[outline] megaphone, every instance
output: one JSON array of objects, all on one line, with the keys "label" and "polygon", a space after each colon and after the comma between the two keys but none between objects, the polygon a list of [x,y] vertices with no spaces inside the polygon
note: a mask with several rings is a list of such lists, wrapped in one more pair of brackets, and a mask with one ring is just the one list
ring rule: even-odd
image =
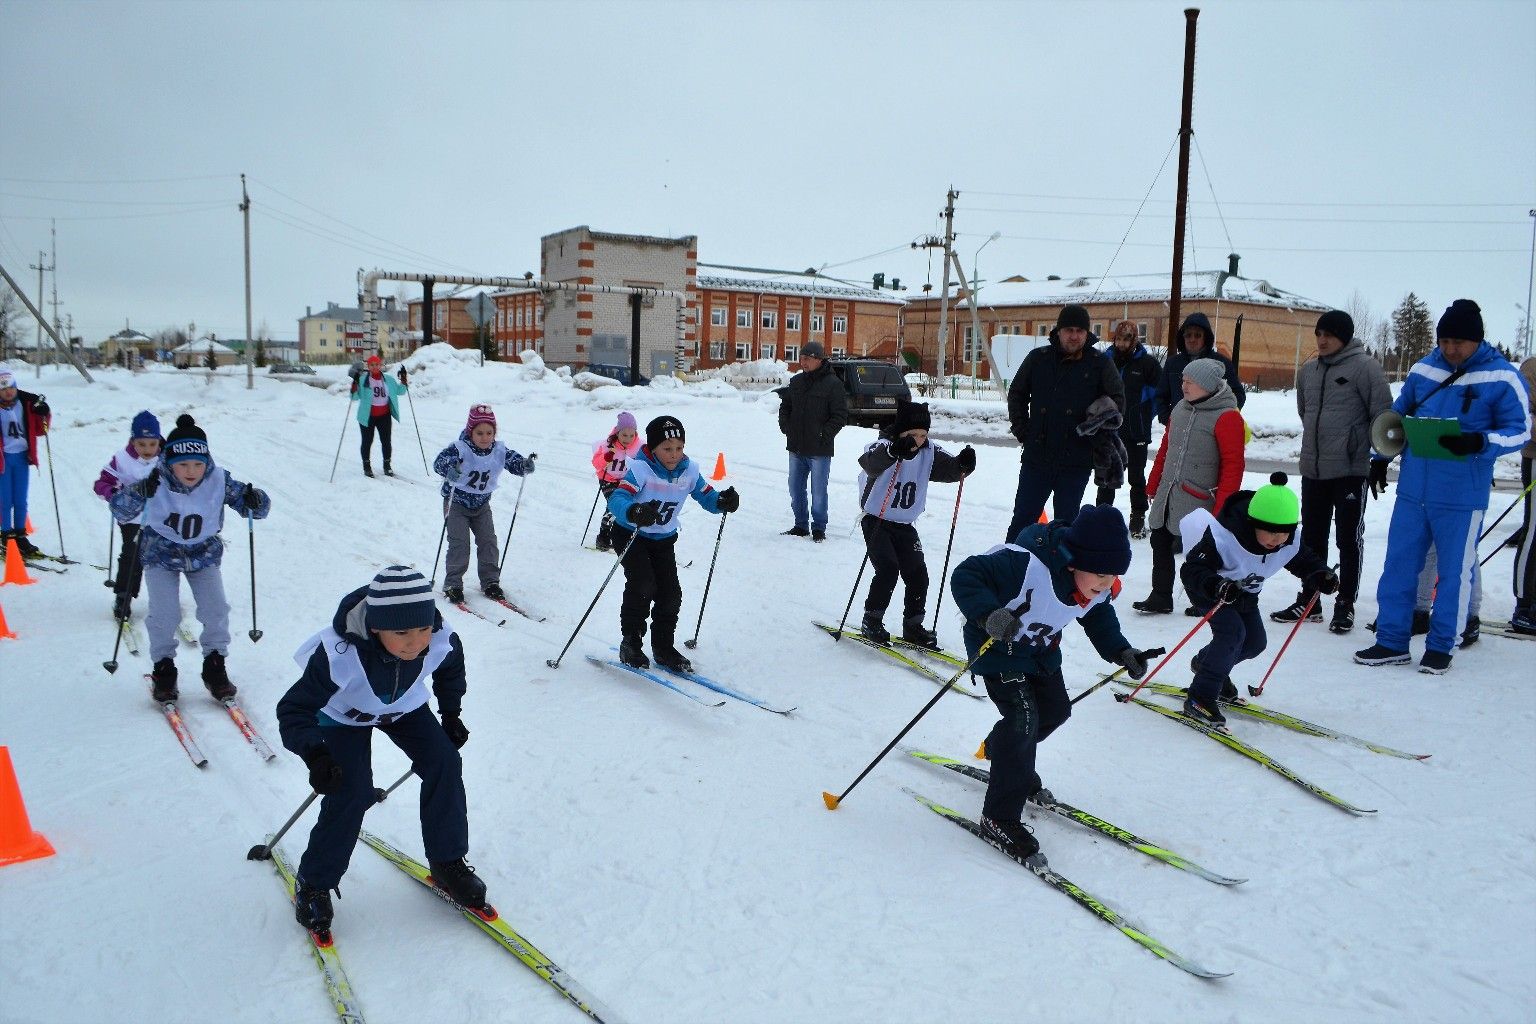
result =
[{"label": "megaphone", "polygon": [[1388,409],[1375,418],[1371,426],[1370,433],[1372,445],[1380,454],[1390,458],[1399,455],[1405,448],[1407,443],[1402,416],[1393,410]]}]

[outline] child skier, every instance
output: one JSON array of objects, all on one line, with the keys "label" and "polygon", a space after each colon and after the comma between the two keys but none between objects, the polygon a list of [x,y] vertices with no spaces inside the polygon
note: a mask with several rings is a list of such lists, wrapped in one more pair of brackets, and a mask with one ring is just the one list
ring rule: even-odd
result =
[{"label": "child skier", "polygon": [[151,644],[153,700],[163,703],[177,700],[176,627],[180,624],[179,577],[185,575],[202,628],[199,644],[205,653],[201,679],[216,700],[231,699],[237,693],[227,674],[225,662],[229,644],[229,612],[220,569],[224,545],[219,537],[225,506],[254,519],[264,519],[270,511],[270,496],[248,483],[242,483],[213,463],[206,435],[189,414],[182,414],[165,442],[161,465],[137,484],[119,489],[108,501],[118,523],[143,522],[137,546],[149,597],[146,624]]},{"label": "child skier", "polygon": [[[595,444],[591,462],[596,471],[600,490],[605,499],[611,496],[627,471],[628,463],[638,455],[640,447],[636,420],[630,412],[619,412],[615,426],[605,439]],[[595,543],[598,550],[607,552],[612,546],[613,517],[605,505],[604,513]]]},{"label": "child skier", "polygon": [[448,546],[443,594],[455,605],[464,601],[462,582],[468,567],[471,534],[477,550],[477,574],[484,596],[497,601],[506,600],[499,582],[499,555],[490,500],[504,470],[523,477],[534,472],[537,454],[524,457],[497,440],[496,416],[489,405],[479,404],[472,406],[458,440],[444,448],[434,459],[434,471],[445,478],[442,489]]},{"label": "child skier", "polygon": [[0,553],[6,548],[5,541],[14,539],[24,559],[42,554],[27,538],[28,492],[30,467],[38,465],[37,438],[47,434],[51,418],[51,411],[44,397],[18,389],[14,372],[0,369]]},{"label": "child skier", "polygon": [[1219,701],[1222,694],[1237,695],[1227,676],[1234,665],[1258,656],[1267,646],[1264,618],[1257,605],[1265,580],[1284,568],[1305,582],[1309,590],[1331,596],[1339,587],[1339,579],[1316,554],[1302,546],[1298,529],[1301,505],[1295,493],[1286,486],[1286,473],[1272,473],[1269,486],[1235,492],[1216,516],[1204,509],[1193,510],[1179,524],[1186,555],[1180,576],[1197,611],[1203,615],[1216,605],[1221,605],[1209,621],[1211,640],[1193,659],[1194,679],[1183,707],[1188,717],[1227,732]]},{"label": "child skier", "polygon": [[[1137,680],[1146,673],[1146,661],[1124,636],[1110,601],[1120,592],[1118,576],[1128,570],[1132,555],[1125,519],[1114,506],[1084,506],[1070,525],[1059,521],[1025,527],[1014,542],[965,559],[956,568],[949,583],[957,606],[965,617],[964,634],[967,653],[1002,716],[985,740],[992,771],[983,805],[981,825],[991,836],[1028,858],[1040,849],[1031,831],[1021,820],[1026,799],[1047,805],[1055,800],[1036,772],[1036,747],[1069,718],[1071,708],[1061,670],[1061,631],[1074,620],[1079,621],[1102,659],[1122,666]],[[989,635],[995,641],[983,656],[976,658]]]},{"label": "child skier", "polygon": [[352,379],[351,397],[359,399],[356,416],[361,428],[361,459],[365,476],[374,477],[371,465],[371,450],[374,434],[378,432],[383,456],[383,471],[386,476],[392,476],[392,423],[399,420],[398,396],[406,392],[408,379],[404,366],[399,367],[393,379],[383,373],[381,356],[372,353],[366,361],[367,372]]},{"label": "child skier", "polygon": [[924,509],[929,481],[957,482],[975,470],[976,452],[968,445],[956,456],[928,440],[930,417],[928,404],[898,401],[895,421],[886,436],[869,445],[859,459],[860,478],[861,527],[874,571],[860,627],[864,637],[884,646],[892,639],[882,623],[899,575],[905,586],[902,639],[932,649],[938,649],[936,634],[923,625],[929,579],[920,540],[914,525]]},{"label": "child skier", "polygon": [[739,508],[739,497],[733,486],[717,493],[684,453],[685,432],[680,420],[663,414],[646,426],[646,441],[607,503],[615,521],[611,542],[622,554],[626,580],[620,615],[621,634],[620,661],[640,669],[651,666],[642,648],[648,616],[652,634],[651,650],[659,666],[674,672],[692,672],[691,662],[675,648],[675,632],[682,599],[675,558],[675,546],[684,499],[690,496],[710,513],[731,514]]},{"label": "child skier", "polygon": [[[420,804],[423,843],[434,882],[464,908],[484,908],[487,888],[464,859],[468,849],[468,823],[460,749],[471,735],[459,715],[466,686],[464,653],[459,638],[436,611],[429,582],[418,572],[397,564],[378,573],[369,585],[343,596],[329,627],[306,640],[293,657],[304,673],[279,701],[276,710],[282,743],[308,765],[310,786],[325,798],[296,874],[295,913],[298,923],[314,932],[329,932],[333,916],[330,894],[347,869],[365,813],[375,802],[370,750],[375,728],[407,755],[421,783]],[[441,720],[428,707],[428,677]]]},{"label": "child skier", "polygon": [[[113,495],[123,488],[132,486],[146,479],[159,466],[162,441],[159,421],[152,413],[143,409],[132,419],[129,442],[124,449],[115,453],[101,472],[93,488],[94,492],[109,503]],[[142,577],[137,541],[142,517],[138,520],[119,524],[121,547],[116,573],[114,617],[121,621],[130,618],[132,599],[138,596]]]}]

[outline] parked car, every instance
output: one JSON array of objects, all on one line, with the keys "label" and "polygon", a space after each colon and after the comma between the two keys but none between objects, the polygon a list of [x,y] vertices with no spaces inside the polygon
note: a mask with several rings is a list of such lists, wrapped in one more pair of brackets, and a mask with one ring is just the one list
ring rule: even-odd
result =
[{"label": "parked car", "polygon": [[882,428],[894,422],[898,399],[910,401],[912,396],[901,366],[883,361],[860,359],[832,359],[830,362],[834,372],[843,383],[848,396],[849,420],[852,425]]},{"label": "parked car", "polygon": [[312,374],[316,372],[312,366],[302,363],[271,363],[268,368],[269,374],[285,373]]}]

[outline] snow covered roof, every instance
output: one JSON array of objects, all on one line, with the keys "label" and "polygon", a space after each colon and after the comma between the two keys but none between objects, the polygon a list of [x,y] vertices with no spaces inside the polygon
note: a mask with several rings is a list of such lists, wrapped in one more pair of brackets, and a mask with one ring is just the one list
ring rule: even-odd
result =
[{"label": "snow covered roof", "polygon": [[[1097,275],[1056,280],[1004,281],[983,284],[976,292],[978,304],[985,306],[1058,306],[1071,304],[1167,301],[1170,294],[1168,273],[1111,276],[1101,282]],[[1240,301],[1283,308],[1323,311],[1329,306],[1275,287],[1267,281],[1234,276],[1221,270],[1187,272],[1182,279],[1181,295],[1183,300]]]},{"label": "snow covered roof", "polygon": [[212,339],[202,339],[194,341],[190,341],[173,349],[172,353],[206,353],[211,350],[217,355],[236,355],[236,351]]},{"label": "snow covered roof", "polygon": [[[362,308],[333,306],[299,318],[301,320],[341,320],[359,322],[366,321],[366,312]],[[377,321],[381,323],[394,322],[404,322],[407,314],[404,309],[386,309],[381,304],[375,315]],[[435,298],[436,303],[444,300]]]},{"label": "snow covered roof", "polygon": [[736,271],[709,265],[707,274],[701,272],[696,279],[697,287],[705,289],[786,294],[841,298],[903,306],[906,300],[898,295],[850,284],[822,276],[814,276],[799,272],[782,272],[764,271],[754,272]]}]

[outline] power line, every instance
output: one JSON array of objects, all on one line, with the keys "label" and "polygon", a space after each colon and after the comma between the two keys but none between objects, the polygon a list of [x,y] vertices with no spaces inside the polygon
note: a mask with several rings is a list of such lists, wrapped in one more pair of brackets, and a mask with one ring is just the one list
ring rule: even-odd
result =
[{"label": "power line", "polygon": [[[1485,254],[1523,254],[1526,249],[1417,249],[1395,248],[1367,249],[1343,248],[1305,248],[1245,246],[1244,252],[1339,254],[1455,254],[1462,255]],[[1115,245],[1115,242],[1096,239],[1066,238],[1039,236],[1020,236],[1003,234],[1003,239],[1068,244]],[[1168,243],[1160,242],[1125,242],[1127,246],[1165,249]],[[977,233],[967,233],[966,237],[982,237]]]},{"label": "power line", "polygon": [[453,264],[434,256],[404,246],[355,226],[301,201],[264,182],[251,178],[252,182],[312,212],[361,234],[407,253],[413,254],[415,258],[454,269],[462,269],[473,275],[473,270]]},{"label": "power line", "polygon": [[229,180],[238,176],[232,174],[163,178],[137,179],[40,179],[0,177],[0,181],[25,184],[70,185],[108,185],[166,183],[211,180]]},{"label": "power line", "polygon": [[275,210],[270,207],[252,205],[253,212],[275,222],[312,236],[355,251],[364,253],[378,259],[395,260],[404,258],[397,252],[388,252],[376,247],[371,247],[322,227],[299,220],[286,213]]},{"label": "power line", "polygon": [[[1341,203],[1285,201],[1235,201],[1226,204],[1230,206],[1253,206],[1355,208],[1529,208],[1529,201],[1470,203],[1419,203],[1349,202]],[[969,195],[1052,200],[1119,202],[1129,203],[1138,201],[1133,197],[1117,197],[1005,192],[969,190]],[[1172,205],[1176,201],[1159,199],[1151,201]],[[1207,205],[1205,201],[1191,201],[1191,204]]]},{"label": "power line", "polygon": [[0,216],[0,220],[45,220],[90,221],[176,216],[192,213],[202,213],[226,207],[225,202],[210,202],[203,206],[197,208],[117,214],[87,215],[19,215],[7,214]]},{"label": "power line", "polygon": [[[1224,225],[1227,219],[1237,222],[1308,223],[1383,225],[1395,224],[1464,226],[1469,225],[1514,226],[1525,228],[1525,222],[1498,220],[1436,220],[1369,218],[1235,216],[1231,219],[1219,214]],[[1009,214],[1039,216],[1065,216],[1122,218],[1127,215],[1121,212],[977,207],[967,207],[967,212]],[[1154,213],[1144,215],[1149,218],[1172,220],[1174,213]],[[1195,219],[1217,219],[1209,215]]]},{"label": "power line", "polygon": [[144,206],[190,206],[213,202],[214,200],[203,199],[197,200],[173,200],[133,201],[67,198],[50,196],[43,196],[6,192],[0,192],[0,196],[20,199],[71,204],[97,205]]}]

